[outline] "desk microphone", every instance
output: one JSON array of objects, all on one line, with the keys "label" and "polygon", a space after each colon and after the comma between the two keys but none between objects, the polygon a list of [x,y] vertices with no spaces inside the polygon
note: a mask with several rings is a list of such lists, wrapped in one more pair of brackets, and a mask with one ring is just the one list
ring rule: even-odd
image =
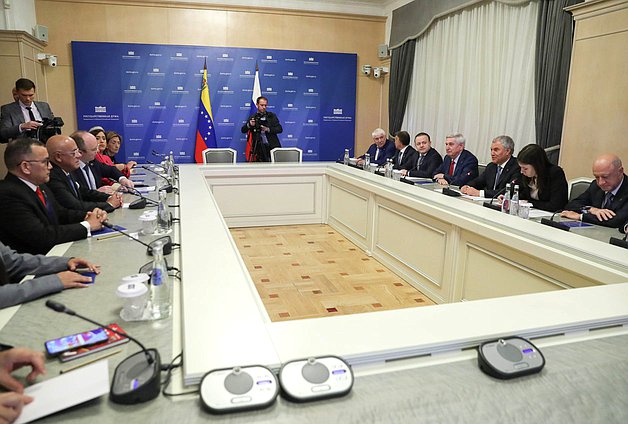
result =
[{"label": "desk microphone", "polygon": [[[169,180],[167,178],[160,174],[154,171],[148,167],[143,165],[138,167],[144,169],[151,173],[156,175],[166,181],[167,184],[159,189],[159,191],[167,191],[165,192],[170,193],[173,191],[173,187]],[[146,162],[148,162],[152,164],[152,162],[148,161]]]},{"label": "desk microphone", "polygon": [[628,249],[628,240],[627,242],[628,234],[628,228],[623,229],[626,233],[626,235],[622,239],[614,237],[611,237],[609,241],[610,244],[613,245],[627,249]]},{"label": "desk microphone", "polygon": [[[146,207],[147,203],[151,203],[153,205],[158,205],[158,202],[147,198],[141,194],[141,192],[133,187],[120,186],[119,190],[132,195],[140,197],[141,198],[134,201],[129,204],[129,209],[143,209]],[[116,182],[112,179],[108,178],[106,179],[111,182]]]},{"label": "desk microphone", "polygon": [[78,314],[61,303],[48,299],[44,305],[55,311],[77,317],[131,340],[140,346],[142,350],[128,357],[118,364],[115,370],[111,385],[110,398],[112,402],[120,404],[135,404],[145,402],[156,398],[159,394],[161,386],[160,378],[161,364],[159,352],[155,349],[146,349],[143,344],[133,337]]},{"label": "desk microphone", "polygon": [[459,197],[463,195],[458,191],[455,190],[448,187],[443,187],[442,192],[442,194],[452,197]]},{"label": "desk microphone", "polygon": [[547,225],[558,229],[566,231],[570,231],[570,227],[565,224],[560,222],[561,221],[554,221],[554,216],[559,213],[563,211],[562,209],[553,213],[550,219],[544,218],[541,219],[541,224]]},{"label": "desk microphone", "polygon": [[[139,243],[146,247],[147,247],[147,254],[152,256],[152,244],[155,242],[148,244],[126,232],[119,229],[114,225],[107,221],[103,221],[102,225],[114,231],[118,232]],[[163,242],[163,254],[166,255],[170,254],[172,250],[173,244],[170,236],[166,236],[159,239],[158,240]]]},{"label": "desk microphone", "polygon": [[[483,205],[485,207],[501,212],[501,206],[492,204],[497,197],[505,192],[507,188],[505,185],[503,188],[496,192],[489,202],[484,202]],[[508,183],[512,185],[516,183],[518,179],[514,178],[511,182]]]}]

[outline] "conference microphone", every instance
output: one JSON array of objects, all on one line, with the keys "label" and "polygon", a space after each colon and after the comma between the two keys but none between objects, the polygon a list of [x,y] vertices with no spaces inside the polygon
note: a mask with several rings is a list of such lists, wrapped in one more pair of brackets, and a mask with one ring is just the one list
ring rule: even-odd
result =
[{"label": "conference microphone", "polygon": [[[153,205],[158,205],[158,202],[151,199],[149,199],[144,196],[137,190],[133,187],[128,187],[120,185],[120,187],[118,190],[126,193],[140,197],[141,198],[134,201],[129,204],[129,209],[143,209],[147,206],[147,202]],[[112,183],[116,181],[110,178],[105,178]]]},{"label": "conference microphone", "polygon": [[[506,191],[507,187],[505,186],[497,192],[496,193],[491,199],[490,202],[485,202],[484,201],[483,206],[501,212],[501,206],[493,204],[494,200]],[[516,183],[518,179],[514,178],[510,183],[507,183],[512,185]]]},{"label": "conference microphone", "polygon": [[443,187],[442,192],[442,194],[452,197],[458,197],[462,196],[462,193],[456,190],[452,189],[448,187]]},{"label": "conference microphone", "polygon": [[138,340],[127,334],[118,331],[79,314],[60,303],[52,300],[47,300],[45,305],[54,311],[74,316],[129,339],[139,345],[142,350],[128,357],[118,364],[114,372],[110,392],[110,398],[112,402],[120,404],[135,404],[145,402],[155,398],[160,394],[161,383],[160,379],[161,363],[159,352],[155,348],[148,349]]},{"label": "conference microphone", "polygon": [[158,239],[148,244],[126,232],[121,230],[114,225],[107,221],[103,221],[102,225],[114,231],[118,232],[139,243],[146,247],[147,247],[147,254],[152,256],[153,244],[157,241],[161,241],[163,245],[163,255],[169,255],[172,251],[173,244],[170,236],[166,236]]},{"label": "conference microphone", "polygon": [[142,165],[138,167],[146,170],[156,175],[166,181],[167,184],[160,188],[159,190],[162,191],[162,190],[168,192],[166,193],[170,193],[173,191],[173,187],[169,180],[165,177],[159,173],[156,172],[149,168],[149,167]]},{"label": "conference microphone", "polygon": [[627,234],[622,239],[614,237],[611,237],[609,241],[610,244],[613,245],[627,249],[628,249],[628,240],[627,242],[628,234],[628,225],[624,228],[624,232]]},{"label": "conference microphone", "polygon": [[564,231],[570,231],[570,227],[565,224],[560,222],[561,221],[554,221],[554,219],[555,215],[563,211],[564,210],[559,210],[555,212],[554,212],[551,217],[550,219],[544,218],[541,219],[541,224],[547,225]]}]

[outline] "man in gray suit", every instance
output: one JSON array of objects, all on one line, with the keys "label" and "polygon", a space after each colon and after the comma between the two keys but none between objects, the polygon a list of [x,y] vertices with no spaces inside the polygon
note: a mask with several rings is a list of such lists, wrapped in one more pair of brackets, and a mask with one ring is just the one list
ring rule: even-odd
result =
[{"label": "man in gray suit", "polygon": [[[91,277],[75,272],[78,268],[86,268],[95,273],[99,273],[99,267],[84,259],[79,258],[57,257],[40,255],[20,254],[0,242],[0,308],[11,306],[32,300],[48,294],[59,292],[65,289],[87,287],[86,283],[91,282]],[[36,277],[21,284],[16,284],[26,275],[36,275]]]},{"label": "man in gray suit", "polygon": [[34,101],[35,93],[35,84],[30,80],[25,78],[21,78],[16,81],[14,92],[14,96],[17,96],[17,101],[4,105],[0,109],[0,143],[6,143],[13,139],[21,137],[29,137],[37,139],[37,129],[42,126],[42,122],[44,118],[52,119],[54,116],[50,106],[45,102]]}]

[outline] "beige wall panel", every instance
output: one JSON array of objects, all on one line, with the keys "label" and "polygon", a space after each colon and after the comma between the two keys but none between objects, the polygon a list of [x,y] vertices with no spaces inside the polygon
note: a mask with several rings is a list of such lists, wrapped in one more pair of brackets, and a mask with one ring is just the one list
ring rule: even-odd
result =
[{"label": "beige wall panel", "polygon": [[426,286],[430,288],[430,292],[438,292],[445,300],[448,290],[444,290],[445,280],[449,275],[446,268],[450,263],[447,253],[447,229],[451,230],[451,226],[428,217],[419,215],[416,211],[409,211],[412,216],[378,203],[375,217],[374,252],[386,254],[389,261],[393,261],[397,268],[403,269],[413,280],[418,281],[421,291]]},{"label": "beige wall panel", "polygon": [[368,211],[368,194],[364,193],[359,190],[341,186],[336,184],[332,181],[330,185],[329,202],[329,218],[339,225],[344,227],[352,232],[354,237],[357,236],[365,243],[367,235]]},{"label": "beige wall panel", "polygon": [[628,163],[628,144],[625,140],[625,135],[628,131],[628,95],[628,30],[620,33],[581,40],[575,43],[563,137],[563,144],[560,161],[569,179],[581,176],[592,176],[591,166],[593,158],[604,152],[615,152]]},{"label": "beige wall panel", "polygon": [[[227,12],[214,10],[197,10],[180,8],[182,9],[168,9],[168,26],[164,29],[168,36],[168,44],[211,46],[227,46]],[[158,42],[163,43],[163,40]]]},{"label": "beige wall panel", "polygon": [[462,300],[473,300],[557,290],[561,288],[529,269],[515,266],[512,262],[498,254],[490,252],[473,245],[467,244],[466,249],[464,272],[461,276],[463,288]]},{"label": "beige wall panel", "polygon": [[8,57],[0,55],[0,61],[2,61],[2,66],[0,66],[0,104],[4,105],[13,101],[11,91],[14,86],[14,84],[21,74],[21,66],[19,57]]},{"label": "beige wall panel", "polygon": [[8,55],[8,57],[19,57],[20,53],[19,46],[17,42],[13,39],[9,40],[0,40],[0,60],[2,60],[4,65],[4,61]]},{"label": "beige wall panel", "polygon": [[628,23],[628,9],[624,9],[613,12],[615,13],[595,16],[579,21],[576,37],[576,41],[596,36],[605,35],[625,31]]},{"label": "beige wall panel", "polygon": [[[46,76],[49,92],[55,92],[55,87],[68,87],[67,95],[62,96],[57,94],[49,97],[49,102],[54,114],[63,118],[65,124],[62,130],[63,133],[68,135],[78,129],[77,127],[75,97],[72,68],[66,65],[61,65],[55,68],[46,68]],[[90,128],[80,128],[87,131]]]}]

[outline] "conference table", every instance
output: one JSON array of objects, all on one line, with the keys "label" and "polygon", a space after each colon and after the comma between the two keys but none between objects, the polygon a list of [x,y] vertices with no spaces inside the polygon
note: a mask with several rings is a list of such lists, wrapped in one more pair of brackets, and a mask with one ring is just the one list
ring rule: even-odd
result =
[{"label": "conference table", "polygon": [[[628,385],[621,376],[628,375],[628,252],[602,241],[618,231],[601,228],[565,232],[491,210],[475,203],[448,197],[426,187],[414,186],[335,163],[290,164],[180,165],[178,193],[168,196],[176,218],[172,238],[181,245],[166,259],[181,271],[181,279],[174,279],[173,317],[161,321],[125,322],[118,315],[123,302],[114,293],[120,278],[133,273],[150,260],[144,247],[122,236],[102,241],[94,238],[55,247],[50,253],[85,257],[102,265],[102,273],[92,288],[65,291],[50,297],[95,320],[117,323],[149,347],[159,348],[164,364],[183,351],[183,368],[176,371],[169,392],[192,394],[168,398],[162,396],[150,402],[132,406],[115,405],[104,397],[49,417],[41,422],[110,422],[119,418],[141,422],[197,421],[215,419],[232,422],[403,422],[424,420],[436,422],[523,421],[621,422],[628,418]],[[271,322],[228,229],[261,225],[299,225],[326,223],[437,302],[436,306],[282,322]],[[262,363],[275,370],[290,360],[330,354],[341,356],[352,365],[357,378],[350,396],[307,404],[295,404],[281,399],[269,409],[217,417],[202,411],[195,389],[207,370]],[[510,335],[532,338],[545,355],[548,366],[539,374],[504,383],[486,376],[477,368],[475,348],[480,342]],[[45,298],[0,312],[6,323],[0,332],[1,342],[40,350],[45,340],[90,329],[91,325],[45,308]],[[124,209],[111,214],[111,222],[137,231],[139,211]],[[111,375],[118,362],[139,348],[127,342],[121,352],[108,358]],[[48,360],[46,380],[71,365]],[[156,237],[139,236],[147,242]]]}]

